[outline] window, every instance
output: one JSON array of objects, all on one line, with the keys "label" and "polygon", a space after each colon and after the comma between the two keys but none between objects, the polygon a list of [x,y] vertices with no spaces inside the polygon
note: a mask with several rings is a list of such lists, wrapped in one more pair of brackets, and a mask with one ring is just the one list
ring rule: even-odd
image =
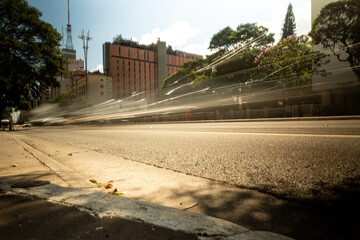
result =
[{"label": "window", "polygon": [[100,88],[104,88],[104,84],[100,84]]},{"label": "window", "polygon": [[100,81],[104,81],[104,79],[100,79]]},{"label": "window", "polygon": [[100,92],[100,95],[104,95],[104,92]]}]

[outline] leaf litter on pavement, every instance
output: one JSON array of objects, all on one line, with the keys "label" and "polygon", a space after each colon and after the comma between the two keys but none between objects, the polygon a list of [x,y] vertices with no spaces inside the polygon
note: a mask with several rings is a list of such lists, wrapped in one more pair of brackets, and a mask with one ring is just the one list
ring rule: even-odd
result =
[{"label": "leaf litter on pavement", "polygon": [[[114,195],[123,195],[127,193],[128,192],[119,192],[116,187],[115,189],[112,190],[106,193],[108,193]],[[109,182],[113,182],[111,181],[110,180],[107,184],[104,185],[104,192],[105,190],[105,189],[109,189],[113,188],[113,185],[110,183]],[[90,179],[89,181],[95,184],[100,188],[101,186],[101,182],[100,184],[97,180],[93,179]]]}]

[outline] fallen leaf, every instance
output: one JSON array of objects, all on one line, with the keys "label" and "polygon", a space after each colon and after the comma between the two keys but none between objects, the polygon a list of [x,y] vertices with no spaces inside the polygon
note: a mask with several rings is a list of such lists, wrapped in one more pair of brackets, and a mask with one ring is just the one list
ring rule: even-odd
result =
[{"label": "fallen leaf", "polygon": [[116,195],[117,193],[117,188],[115,188],[115,189],[109,192],[108,193]]},{"label": "fallen leaf", "polygon": [[109,183],[105,185],[105,189],[108,189],[113,187],[113,185]]},{"label": "fallen leaf", "polygon": [[69,153],[68,156],[72,156],[72,153]]},{"label": "fallen leaf", "polygon": [[17,167],[19,165],[17,163],[15,164],[10,165],[13,167]]},{"label": "fallen leaf", "polygon": [[98,182],[94,179],[90,179],[89,181],[93,183],[97,183]]},{"label": "fallen leaf", "polygon": [[123,195],[127,192],[118,192],[117,188],[115,188],[115,189],[107,193],[114,195]]}]

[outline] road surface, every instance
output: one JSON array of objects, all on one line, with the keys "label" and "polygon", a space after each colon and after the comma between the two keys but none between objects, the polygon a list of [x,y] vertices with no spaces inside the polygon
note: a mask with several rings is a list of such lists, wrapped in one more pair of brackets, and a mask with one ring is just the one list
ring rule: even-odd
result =
[{"label": "road surface", "polygon": [[27,131],[22,131],[18,133],[82,147],[93,150],[189,174],[223,182],[233,185],[272,194],[281,198],[301,200],[320,201],[330,201],[348,196],[357,191],[360,181],[360,120],[323,120],[319,121],[278,121],[195,123],[102,125],[97,127],[93,125],[34,127]]}]

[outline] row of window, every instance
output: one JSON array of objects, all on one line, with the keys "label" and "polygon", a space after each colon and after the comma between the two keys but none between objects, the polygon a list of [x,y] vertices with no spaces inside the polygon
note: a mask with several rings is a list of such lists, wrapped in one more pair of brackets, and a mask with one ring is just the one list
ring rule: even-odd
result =
[{"label": "row of window", "polygon": [[[100,88],[104,88],[104,84],[100,84]],[[107,85],[106,87],[107,89],[111,89],[111,86]]]},{"label": "row of window", "polygon": [[[106,92],[107,94],[107,96],[111,96],[112,95],[111,92]],[[100,95],[104,95],[104,92],[100,92]]]},{"label": "row of window", "polygon": [[[111,83],[111,79],[106,79],[107,84],[108,83]],[[105,81],[103,80],[105,79],[100,79],[101,82]]]},{"label": "row of window", "polygon": [[[136,59],[137,58],[139,58],[141,53],[142,55],[143,53],[144,60],[150,61],[150,58],[149,51],[144,50],[140,50],[140,52],[138,48],[137,51]],[[121,47],[119,47],[119,56],[121,56]],[[128,48],[128,57],[130,57],[130,48]]]},{"label": "row of window", "polygon": [[[139,87],[138,91],[140,92],[143,91],[147,92],[146,84],[147,86],[147,80],[151,80],[151,75],[152,69],[149,63],[147,66],[145,63],[145,69],[148,65],[149,76],[147,79],[146,72],[147,71],[143,71],[144,75],[144,86],[142,86],[141,75],[142,70],[140,61],[133,61],[134,66],[133,67],[134,74],[133,81],[133,87],[134,87],[133,91],[135,92],[137,91],[136,86],[137,88],[136,80],[139,79]],[[131,93],[131,79],[132,78],[128,77],[128,79],[125,78],[125,61],[123,58],[122,65],[123,69],[122,80],[122,88],[123,92],[122,93],[122,97],[125,97],[125,81],[128,81],[128,92]],[[119,60],[117,60],[117,80],[118,92],[120,87],[119,66]],[[131,69],[130,66],[131,62],[129,60],[127,66],[128,74],[130,76]],[[139,67],[138,77],[137,79],[137,75],[136,66],[137,62]],[[155,72],[155,64],[154,66],[154,74]]]}]

